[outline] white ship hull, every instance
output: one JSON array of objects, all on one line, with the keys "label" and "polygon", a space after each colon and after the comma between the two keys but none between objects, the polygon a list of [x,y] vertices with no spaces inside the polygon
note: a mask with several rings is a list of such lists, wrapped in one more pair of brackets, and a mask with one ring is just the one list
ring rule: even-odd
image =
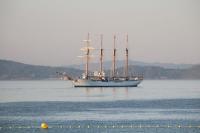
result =
[{"label": "white ship hull", "polygon": [[74,87],[137,87],[139,83],[143,80],[115,80],[107,81],[95,80],[91,80],[79,79],[75,81],[73,81]]}]

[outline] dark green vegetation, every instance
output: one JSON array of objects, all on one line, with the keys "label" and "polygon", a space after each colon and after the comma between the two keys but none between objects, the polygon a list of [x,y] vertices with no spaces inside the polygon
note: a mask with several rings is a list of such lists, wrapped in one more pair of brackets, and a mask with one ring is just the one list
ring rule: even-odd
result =
[{"label": "dark green vegetation", "polygon": [[[68,76],[73,77],[77,77],[81,75],[83,71],[71,66],[72,67],[53,67],[45,66],[31,65],[10,61],[4,60],[0,60],[0,80],[28,80],[47,79],[51,79],[58,78],[58,74],[55,72],[65,72]],[[182,69],[176,68],[169,68],[158,66],[151,66],[145,65],[141,66],[137,65],[130,65],[129,69],[129,73],[134,75],[143,75],[145,79],[200,79],[200,65],[197,65]],[[120,76],[123,75],[124,68],[120,67],[117,71]],[[106,72],[110,73],[109,70]]]}]

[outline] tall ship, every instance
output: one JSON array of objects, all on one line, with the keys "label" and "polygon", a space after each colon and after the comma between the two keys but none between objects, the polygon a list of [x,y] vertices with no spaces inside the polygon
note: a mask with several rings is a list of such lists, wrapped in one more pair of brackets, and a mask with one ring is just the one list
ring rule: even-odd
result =
[{"label": "tall ship", "polygon": [[106,75],[103,69],[103,60],[104,50],[102,45],[103,41],[103,35],[101,35],[101,46],[99,51],[100,55],[100,66],[99,71],[96,71],[91,74],[89,70],[90,57],[91,58],[92,56],[90,51],[95,49],[92,47],[91,46],[91,41],[89,37],[89,32],[86,40],[84,40],[84,41],[86,45],[84,48],[80,49],[85,52],[84,56],[82,56],[85,60],[85,71],[80,78],[76,79],[72,79],[72,80],[74,87],[137,87],[139,83],[140,84],[143,79],[143,77],[141,76],[131,76],[129,75],[128,60],[128,36],[127,34],[126,38],[125,59],[125,67],[124,76],[118,76],[116,70],[116,51],[117,51],[115,46],[116,44],[116,37],[114,34],[113,47],[113,51],[112,68],[112,72],[110,76],[106,76]]}]

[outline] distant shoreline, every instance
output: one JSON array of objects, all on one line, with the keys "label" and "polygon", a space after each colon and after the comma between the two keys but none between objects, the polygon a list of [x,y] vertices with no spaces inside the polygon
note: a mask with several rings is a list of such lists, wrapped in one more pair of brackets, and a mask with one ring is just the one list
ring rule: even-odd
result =
[{"label": "distant shoreline", "polygon": [[[64,73],[71,77],[75,78],[80,77],[80,76],[83,72],[83,70],[79,70],[77,66],[63,67],[55,67],[35,65],[31,65],[12,61],[4,60],[0,60],[0,79],[1,81],[6,80],[59,80],[59,75],[55,72],[59,72]],[[188,68],[183,69],[183,68],[179,69],[167,68],[159,66],[147,66],[147,64],[143,63],[144,64],[131,65],[130,63],[129,70],[130,75],[143,75],[145,81],[146,80],[199,80],[200,78],[200,65],[195,65]],[[118,75],[122,75],[124,74],[124,70],[122,62],[118,62],[119,66],[116,70],[118,73]],[[110,62],[109,61],[106,65],[105,63],[105,72],[109,74],[110,70],[106,68],[109,68],[109,64]],[[98,66],[94,66],[98,64],[91,64],[91,68],[92,66],[96,69],[98,69]],[[105,75],[108,76],[110,75]]]}]

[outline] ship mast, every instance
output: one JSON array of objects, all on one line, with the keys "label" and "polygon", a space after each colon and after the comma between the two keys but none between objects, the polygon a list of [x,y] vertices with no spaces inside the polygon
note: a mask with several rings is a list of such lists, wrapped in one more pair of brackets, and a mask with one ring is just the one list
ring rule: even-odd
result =
[{"label": "ship mast", "polygon": [[86,42],[86,46],[87,44],[86,49],[86,64],[85,69],[86,79],[88,79],[88,75],[89,65],[89,57],[90,53],[89,44],[89,32],[88,35]]},{"label": "ship mast", "polygon": [[103,42],[103,35],[99,36],[101,37],[101,43],[100,56],[100,74],[102,78],[103,68],[103,50],[102,46]]},{"label": "ship mast", "polygon": [[89,63],[91,56],[92,58],[91,51],[92,50],[94,50],[94,48],[90,46],[90,41],[91,43],[90,37],[88,32],[87,39],[86,40],[82,40],[84,41],[86,46],[80,49],[85,52],[84,56],[77,56],[85,59],[86,59],[85,68],[85,72],[83,76],[84,79],[88,79],[89,75]]},{"label": "ship mast", "polygon": [[85,51],[85,55],[84,56],[80,56],[78,57],[82,57],[86,59],[85,70],[85,72],[84,75],[85,73],[84,78],[87,79],[88,79],[89,75],[89,60],[91,56],[90,53],[90,51],[94,49],[94,48],[90,46],[90,41],[91,41],[89,37],[89,32],[87,38],[87,39],[82,41],[86,42],[86,46],[80,49],[83,51]]},{"label": "ship mast", "polygon": [[115,71],[116,67],[115,69],[116,65],[116,47],[115,49],[116,41],[116,35],[114,35],[114,42],[113,46],[114,44],[113,53],[113,62],[112,75],[113,79],[115,77],[116,69]]},{"label": "ship mast", "polygon": [[128,74],[128,35],[127,33],[126,40],[126,51],[125,49],[126,53],[125,52],[126,57],[125,68],[125,76],[127,80],[129,75]]}]

